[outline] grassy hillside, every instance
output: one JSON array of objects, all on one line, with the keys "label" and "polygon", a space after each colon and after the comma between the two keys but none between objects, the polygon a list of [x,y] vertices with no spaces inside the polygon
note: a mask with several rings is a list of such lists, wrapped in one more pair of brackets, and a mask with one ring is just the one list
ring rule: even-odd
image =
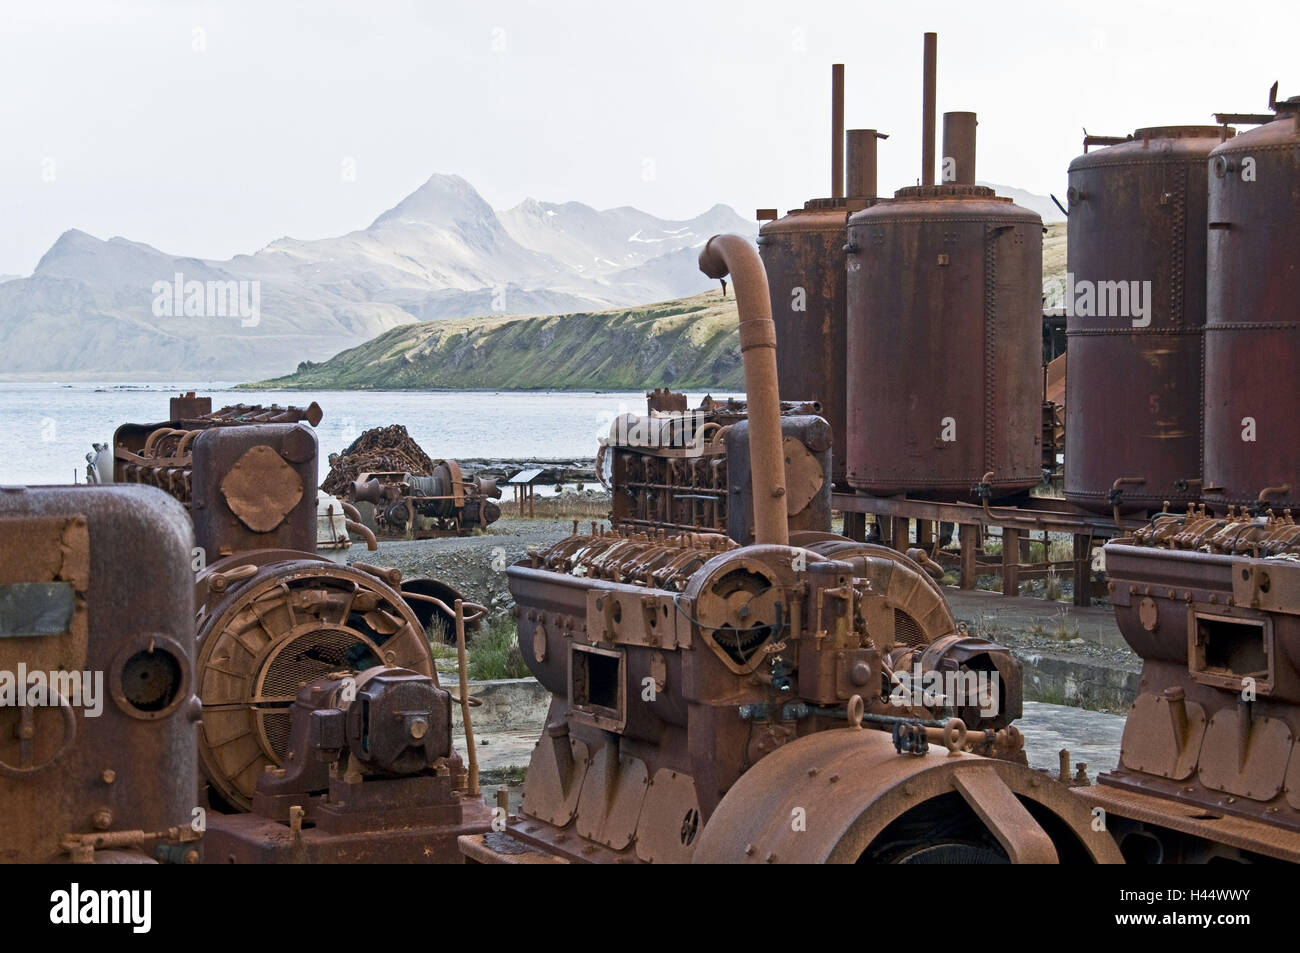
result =
[{"label": "grassy hillside", "polygon": [[639,308],[548,316],[501,316],[424,322],[398,327],[322,363],[303,362],[294,374],[245,386],[272,389],[532,389],[619,390],[670,385],[679,389],[737,389],[742,387],[735,298],[715,292]]},{"label": "grassy hillside", "polygon": [[[548,316],[497,316],[421,322],[398,327],[321,363],[303,362],[294,374],[244,386],[251,389],[532,389],[629,390],[665,386],[681,389],[743,390],[734,295],[715,292],[639,308]],[[1062,278],[1065,267],[1065,225],[1053,224],[1044,237],[1044,281]]]}]

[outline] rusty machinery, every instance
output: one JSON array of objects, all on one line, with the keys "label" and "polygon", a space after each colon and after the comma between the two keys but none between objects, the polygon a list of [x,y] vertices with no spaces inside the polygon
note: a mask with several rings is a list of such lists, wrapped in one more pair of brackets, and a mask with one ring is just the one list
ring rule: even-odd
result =
[{"label": "rusty machinery", "polygon": [[198,703],[194,659],[195,632],[190,565],[193,531],[180,504],[154,488],[140,487],[7,487],[0,491],[0,523],[6,544],[0,549],[0,801],[5,806],[0,828],[0,861],[31,863],[70,861],[77,863],[197,862],[202,848],[195,826]]},{"label": "rusty machinery", "polygon": [[1300,586],[1300,528],[1288,510],[1277,514],[1265,506],[1232,508],[1221,517],[1207,515],[1204,506],[1190,506],[1184,515],[1161,514],[1132,536],[1115,539],[1105,547],[1111,597],[1123,637],[1143,661],[1140,689],[1125,724],[1119,767],[1076,793],[1107,812],[1107,824],[1128,859],[1149,862],[1257,861],[1271,858],[1300,863]]},{"label": "rusty machinery", "polygon": [[[167,425],[122,425],[115,436],[118,482],[149,482],[171,492],[189,508],[199,555],[190,593],[197,611],[196,688],[203,719],[196,749],[204,785],[210,863],[409,859],[456,860],[455,837],[467,830],[485,830],[488,814],[451,743],[448,693],[439,686],[427,635],[437,623],[451,639],[482,618],[481,606],[459,610],[459,593],[437,579],[403,579],[400,571],[359,563],[344,567],[316,554],[317,440],[309,425],[320,421],[319,408],[279,410],[270,421],[258,413],[184,415],[193,398],[183,397]],[[381,711],[410,718],[369,720]],[[362,728],[362,740],[339,730]]]},{"label": "rusty machinery", "polygon": [[[601,444],[596,467],[599,478],[611,491],[611,523],[616,527],[643,532],[719,532],[745,544],[755,537],[752,524],[750,432],[745,401],[704,398],[698,408],[687,410],[686,395],[657,390],[647,395],[647,415],[625,414],[615,419]],[[783,501],[792,529],[830,531],[830,474],[832,433],[818,403],[785,401],[781,405],[781,445],[788,476],[788,492]]]},{"label": "rusty machinery", "polygon": [[[1217,145],[1198,132],[1195,176],[1208,179],[1205,265],[1208,275],[1204,344],[1204,444],[1201,479],[1188,488],[1202,502],[1187,504],[1186,513],[1159,512],[1144,527],[1105,546],[1106,568],[1120,631],[1144,663],[1140,691],[1126,721],[1119,769],[1099,777],[1099,785],[1082,793],[1105,811],[1126,855],[1150,861],[1300,860],[1300,594],[1300,532],[1289,506],[1298,479],[1291,388],[1287,374],[1259,374],[1260,353],[1294,366],[1296,355],[1294,268],[1275,259],[1279,235],[1289,235],[1296,225],[1294,193],[1300,180],[1297,127],[1300,99],[1277,102],[1275,85],[1270,94],[1271,114],[1218,114]],[[1136,447],[1132,458],[1165,477],[1172,476]],[[1259,127],[1233,136],[1228,124]],[[1180,387],[1197,376],[1189,369],[1176,379]]]},{"label": "rusty machinery", "polygon": [[436,460],[429,475],[392,472],[363,472],[346,493],[378,536],[385,538],[414,539],[467,535],[496,521],[500,515],[500,508],[494,501],[502,496],[495,479],[479,477],[466,478],[456,460]]},{"label": "rusty machinery", "polygon": [[[472,860],[509,862],[552,858],[584,862],[802,862],[1012,860],[1112,861],[1120,858],[1112,840],[1090,829],[1086,804],[1050,779],[1025,767],[1014,720],[1020,713],[1019,667],[1005,648],[967,636],[956,626],[940,590],[916,561],[885,548],[819,532],[789,532],[772,325],[762,264],[752,246],[736,236],[718,236],[706,243],[700,267],[713,278],[732,274],[737,291],[751,435],[754,544],[742,546],[720,534],[649,535],[613,532],[571,538],[508,569],[523,656],[554,699],[530,763],[521,808],[505,832],[463,837],[462,848]],[[910,668],[987,679],[990,705],[953,711],[956,695],[891,701],[900,671]]]}]

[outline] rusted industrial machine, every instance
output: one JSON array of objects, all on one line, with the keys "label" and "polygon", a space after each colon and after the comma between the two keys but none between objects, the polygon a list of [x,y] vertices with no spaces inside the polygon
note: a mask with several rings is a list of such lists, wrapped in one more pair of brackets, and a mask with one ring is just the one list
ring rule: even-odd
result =
[{"label": "rusted industrial machine", "polygon": [[1135,535],[1114,540],[1105,547],[1111,597],[1122,634],[1143,661],[1141,688],[1125,723],[1120,766],[1078,794],[1107,812],[1107,824],[1128,860],[1164,863],[1281,860],[1300,862],[1300,600],[1300,529],[1289,512],[1232,508],[1222,517],[1207,516],[1204,506],[1190,506],[1184,515],[1160,515]]},{"label": "rusted industrial machine", "polygon": [[[700,267],[713,278],[733,275],[738,300],[751,441],[754,545],[742,546],[719,534],[646,535],[620,532],[573,537],[508,570],[524,658],[553,696],[546,727],[530,762],[522,807],[506,832],[461,838],[464,852],[474,860],[505,862],[546,857],[589,862],[953,862],[958,860],[1095,861],[1119,859],[1112,840],[1090,830],[1083,802],[1021,763],[1019,667],[1005,648],[967,636],[955,625],[944,598],[920,564],[891,550],[822,533],[789,533],[773,332],[763,267],[751,245],[736,236],[718,236],[704,246]],[[898,690],[909,670],[921,680],[949,675],[953,687],[929,696]],[[966,698],[961,685],[986,687]]]},{"label": "rusted industrial machine", "polygon": [[[197,612],[194,692],[203,718],[197,746],[212,863],[406,859],[456,860],[455,837],[466,830],[486,830],[488,814],[452,747],[448,693],[439,687],[428,638],[431,627],[451,638],[482,618],[480,606],[456,613],[460,593],[435,579],[403,579],[400,571],[360,563],[343,567],[317,555],[317,440],[311,427],[321,419],[320,409],[236,408],[211,413],[205,399],[186,395],[172,401],[172,422],[121,426],[114,437],[117,482],[152,484],[170,493],[190,510],[197,547],[183,562],[198,573],[187,588]],[[381,710],[407,719],[378,718]]]},{"label": "rusted industrial machine", "polygon": [[193,532],[180,504],[150,487],[5,487],[0,493],[0,652],[0,859],[6,862],[145,863],[152,861],[194,863],[200,859],[200,825],[195,825],[197,704],[190,563]]},{"label": "rusted industrial machine", "polygon": [[1143,128],[1123,139],[1087,136],[1084,154],[1070,163],[1067,283],[1062,293],[1067,315],[1069,359],[1065,460],[1065,499],[1104,513],[1160,510],[1166,500],[1180,506],[1200,497],[1201,472],[1202,356],[1206,310],[1207,201],[1206,158],[1233,130],[1206,125]]},{"label": "rusted industrial machine", "polygon": [[362,521],[373,525],[376,535],[383,538],[418,539],[467,535],[496,521],[500,516],[500,508],[494,501],[502,496],[495,479],[479,477],[466,478],[456,460],[435,460],[428,476],[405,472],[362,472],[349,488],[348,496],[362,514]]},{"label": "rusted industrial machine", "polygon": [[[687,411],[685,395],[656,390],[647,395],[647,415],[623,414],[615,420],[598,453],[597,473],[611,492],[611,523],[634,532],[715,532],[745,544],[753,539],[750,468],[752,463],[746,401],[704,398],[699,408]],[[831,527],[830,497],[831,431],[818,403],[781,403],[782,450],[790,487],[784,502],[791,530],[829,531]]]}]

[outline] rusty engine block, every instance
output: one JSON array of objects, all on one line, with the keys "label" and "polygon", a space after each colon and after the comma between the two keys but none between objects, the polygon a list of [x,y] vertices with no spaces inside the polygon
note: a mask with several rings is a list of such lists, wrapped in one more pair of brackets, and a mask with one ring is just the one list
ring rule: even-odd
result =
[{"label": "rusty engine block", "polygon": [[348,489],[348,498],[362,513],[361,519],[373,527],[377,536],[392,539],[419,539],[467,535],[496,521],[500,516],[500,508],[494,501],[502,496],[495,479],[478,477],[466,478],[456,460],[436,460],[429,475],[395,472],[364,472]]},{"label": "rusty engine block", "polygon": [[[1021,714],[1020,666],[1002,646],[969,637],[956,624],[941,591],[919,562],[889,549],[816,531],[790,531],[788,446],[783,437],[766,279],[753,245],[733,235],[707,242],[699,260],[706,275],[735,277],[747,390],[750,505],[754,543],[746,546],[718,533],[576,535],[506,570],[518,613],[518,641],[527,665],[553,696],[546,727],[531,756],[521,809],[505,831],[461,838],[463,852],[483,863],[554,859],[581,862],[798,862],[1115,861],[1121,856],[1106,833],[1091,831],[1086,803],[1023,763],[1022,738],[1011,722]],[[917,684],[943,687],[918,693]]]},{"label": "rusty engine block", "polygon": [[[753,540],[749,431],[746,401],[704,399],[698,408],[688,410],[686,395],[658,389],[647,395],[647,415],[623,414],[614,421],[598,452],[597,474],[611,492],[611,523],[629,531],[720,532],[744,544]],[[791,529],[829,530],[831,522],[831,431],[815,402],[782,402],[781,407],[782,446],[789,485],[786,507]]]},{"label": "rusty engine block", "polygon": [[1125,724],[1119,767],[1079,793],[1109,814],[1108,823],[1127,858],[1149,862],[1300,860],[1300,530],[1288,509],[1277,515],[1262,500],[1253,507],[1230,508],[1224,516],[1208,516],[1204,506],[1190,506],[1184,515],[1160,515],[1135,535],[1111,541],[1104,549],[1112,602],[1123,637],[1143,661],[1140,690]]}]

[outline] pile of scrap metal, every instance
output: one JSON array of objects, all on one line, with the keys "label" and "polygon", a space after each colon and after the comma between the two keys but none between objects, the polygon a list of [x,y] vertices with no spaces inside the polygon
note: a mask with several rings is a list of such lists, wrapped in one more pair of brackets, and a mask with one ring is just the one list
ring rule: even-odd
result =
[{"label": "pile of scrap metal", "polygon": [[[611,492],[611,521],[615,527],[642,532],[663,530],[669,533],[705,531],[729,534],[736,542],[747,543],[753,539],[749,493],[750,447],[747,401],[704,398],[698,408],[688,410],[686,396],[663,389],[648,393],[646,415],[624,414],[614,420],[607,436],[601,440],[596,463],[597,476]],[[789,487],[785,503],[792,529],[810,529],[829,524],[831,431],[817,402],[784,402],[780,404],[782,443]]]},{"label": "pile of scrap metal", "polygon": [[494,501],[502,496],[494,478],[466,477],[456,460],[435,460],[429,457],[400,424],[366,430],[341,454],[330,454],[330,471],[321,488],[345,500],[359,512],[357,519],[378,537],[388,539],[419,539],[464,535],[491,524],[501,516],[499,507]]},{"label": "pile of scrap metal", "polygon": [[341,453],[329,455],[330,472],[322,483],[322,488],[336,496],[344,497],[352,484],[366,472],[408,472],[420,474],[430,474],[435,464],[401,424],[366,430]]},{"label": "pile of scrap metal", "polygon": [[918,561],[887,548],[832,535],[828,527],[790,532],[790,493],[768,292],[762,265],[751,244],[734,235],[709,240],[699,258],[706,275],[735,278],[747,394],[746,481],[754,542],[746,546],[718,533],[651,534],[622,531],[574,536],[507,569],[524,659],[553,697],[545,729],[531,757],[521,807],[506,829],[460,839],[465,856],[480,862],[807,862],[1118,861],[1115,841],[1093,828],[1087,804],[1062,785],[1026,766],[1014,720],[1021,715],[1020,666],[1005,647],[970,637],[956,624],[940,590]]},{"label": "pile of scrap metal", "polygon": [[432,461],[426,475],[399,471],[363,471],[346,489],[347,500],[356,506],[364,523],[382,538],[417,539],[467,535],[496,521],[500,516],[500,508],[494,501],[502,496],[494,478],[466,477],[455,459]]}]

